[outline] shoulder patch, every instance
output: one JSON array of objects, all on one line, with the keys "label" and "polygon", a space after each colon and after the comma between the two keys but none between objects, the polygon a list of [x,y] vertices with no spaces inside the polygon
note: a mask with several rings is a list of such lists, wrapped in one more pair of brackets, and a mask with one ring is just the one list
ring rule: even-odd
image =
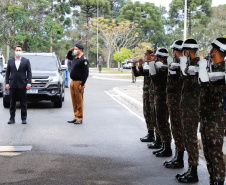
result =
[{"label": "shoulder patch", "polygon": [[88,64],[86,60],[84,63],[86,66]]}]

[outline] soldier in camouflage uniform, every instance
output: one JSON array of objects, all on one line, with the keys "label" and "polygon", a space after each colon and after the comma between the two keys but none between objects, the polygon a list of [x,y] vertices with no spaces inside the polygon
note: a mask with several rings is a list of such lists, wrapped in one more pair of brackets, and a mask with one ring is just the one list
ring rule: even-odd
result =
[{"label": "soldier in camouflage uniform", "polygon": [[171,47],[174,55],[173,62],[169,61],[168,63],[169,67],[169,71],[167,79],[167,104],[169,112],[170,117],[172,134],[175,142],[175,157],[171,160],[167,162],[164,163],[165,167],[168,168],[183,168],[184,166],[184,159],[183,161],[185,147],[184,146],[184,139],[183,134],[184,136],[183,128],[181,123],[180,112],[180,103],[181,95],[182,83],[182,79],[180,73],[179,62],[179,57],[182,57],[182,47],[183,41],[181,40],[176,40]]},{"label": "soldier in camouflage uniform", "polygon": [[[223,110],[224,106],[222,99],[226,91],[225,72],[225,64],[224,57],[226,57],[226,38],[217,38],[211,43],[212,47],[210,51],[210,57],[212,58],[213,64],[208,65],[206,60],[202,61],[201,60],[199,74],[201,83],[200,104],[200,119],[201,125],[200,127],[202,139],[204,155],[207,162],[207,168],[210,175],[210,185],[223,185],[225,180],[225,166],[223,158],[223,154],[222,150],[224,139],[224,131],[226,127],[226,120],[225,122],[226,115]],[[204,65],[204,69],[206,69],[203,74],[201,69],[201,65]],[[206,78],[202,78],[205,73],[206,71]]]},{"label": "soldier in camouflage uniform", "polygon": [[[163,143],[162,148],[159,150],[152,152],[158,157],[167,157],[172,156],[171,141],[171,133],[169,124],[168,119],[169,117],[168,110],[166,102],[166,86],[168,71],[167,59],[169,54],[167,49],[163,48],[159,48],[156,53],[156,62],[152,61],[154,62],[150,63],[155,65],[151,65],[150,74],[154,85],[154,102],[156,113],[156,117],[158,130]],[[156,71],[153,74],[151,71],[154,71],[152,70]]]},{"label": "soldier in camouflage uniform", "polygon": [[181,96],[181,119],[184,130],[184,142],[186,150],[188,154],[188,161],[189,167],[187,172],[183,174],[177,174],[176,177],[178,181],[184,183],[197,182],[199,181],[198,176],[197,170],[199,155],[197,132],[199,120],[199,114],[198,105],[199,101],[200,87],[198,83],[198,66],[199,58],[195,56],[198,49],[198,45],[195,39],[186,39],[183,44],[182,49],[184,53],[184,57],[180,57],[180,64],[183,81],[182,91]]},{"label": "soldier in camouflage uniform", "polygon": [[[143,62],[139,62],[139,72],[136,67],[136,63],[133,63],[133,65],[132,69],[135,76],[144,76],[143,89],[143,111],[147,127],[148,131],[148,134],[144,137],[139,139],[143,142],[151,142],[155,141],[154,132],[155,126],[156,128],[155,114],[154,110],[150,104],[150,90],[151,80],[149,76],[145,75],[144,74],[143,65],[142,67]],[[152,54],[154,52],[151,50],[147,50],[147,53],[146,51],[145,56]]]}]

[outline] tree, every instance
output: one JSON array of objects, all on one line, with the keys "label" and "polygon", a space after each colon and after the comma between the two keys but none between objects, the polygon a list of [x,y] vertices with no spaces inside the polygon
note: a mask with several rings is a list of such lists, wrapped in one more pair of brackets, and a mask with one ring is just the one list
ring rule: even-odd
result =
[{"label": "tree", "polygon": [[121,66],[121,71],[123,70],[122,66],[122,62],[125,61],[125,60],[130,58],[132,54],[132,51],[129,49],[125,48],[121,48],[119,51],[115,52],[113,59],[114,57],[114,61],[115,59],[118,63],[118,69],[119,71]]},{"label": "tree", "polygon": [[[211,6],[212,0],[198,0],[196,1],[192,0],[188,0],[187,3],[187,7],[188,7],[187,11],[188,19],[188,32],[190,37],[192,34],[192,27],[203,25],[207,25],[210,20],[212,9],[211,11]],[[172,0],[172,1],[170,4],[169,16],[170,22],[168,23],[170,23],[172,27],[181,29],[183,28],[184,18],[184,0]]]},{"label": "tree", "polygon": [[150,42],[156,43],[158,39],[162,37],[165,31],[164,29],[165,17],[163,16],[166,12],[165,8],[163,7],[157,7],[152,3],[147,2],[143,4],[142,4],[138,1],[137,0],[134,4],[132,1],[128,1],[126,5],[123,8],[120,17],[123,19],[129,20],[132,22],[134,22],[139,25],[137,29],[140,35],[140,40],[141,42],[147,39]]},{"label": "tree", "polygon": [[[0,20],[0,39],[4,44],[8,45],[13,49],[16,44],[20,44],[25,51],[40,51],[48,51],[50,47],[51,53],[52,51],[53,42],[56,46],[57,41],[63,37],[63,33],[66,29],[70,27],[70,18],[63,19],[65,18],[63,16],[70,13],[70,6],[62,0],[57,2],[52,0],[36,0],[32,1],[24,0],[19,0],[15,1],[11,0],[2,0],[0,3],[0,11],[1,15]],[[9,47],[7,50],[9,54]],[[8,58],[8,53],[6,57]]]},{"label": "tree", "polygon": [[128,21],[124,21],[118,22],[114,19],[113,20],[105,19],[101,16],[98,20],[96,19],[91,19],[92,23],[91,26],[96,32],[97,27],[97,23],[99,28],[100,36],[103,40],[105,40],[106,47],[108,48],[108,58],[107,65],[109,68],[110,64],[111,52],[114,51],[119,51],[121,47],[122,48],[128,48],[132,47],[137,44],[139,35],[136,31],[136,29],[138,25],[132,22]]},{"label": "tree", "polygon": [[[74,7],[79,6],[81,9],[81,13],[85,15],[86,19],[86,56],[88,59],[88,54],[89,46],[88,48],[89,32],[89,20],[90,18],[95,16],[97,11],[97,0],[70,0],[70,3],[72,7]],[[110,6],[109,1],[105,0],[98,0],[99,7],[101,11],[101,13],[109,13],[109,10]]]},{"label": "tree", "polygon": [[132,53],[131,57],[144,57],[144,53],[146,53],[146,50],[149,49],[154,49],[151,43],[145,42],[141,42],[143,43],[139,43],[133,50],[133,55]]},{"label": "tree", "polygon": [[110,4],[110,12],[111,10],[109,17],[111,17],[115,19],[117,19],[117,17],[121,14],[119,13],[123,10],[122,9],[128,1],[129,0],[109,0]]},{"label": "tree", "polygon": [[65,0],[57,0],[59,1],[53,0],[47,0],[49,1],[48,14],[45,18],[44,27],[44,29],[47,35],[49,36],[50,40],[50,52],[54,51],[53,50],[52,45],[53,47],[53,38],[56,40],[58,40],[62,38],[63,37],[64,29],[66,29],[70,27],[71,25],[71,20],[69,17],[65,18],[65,16],[70,14],[71,13],[70,4],[66,2],[63,1]]}]

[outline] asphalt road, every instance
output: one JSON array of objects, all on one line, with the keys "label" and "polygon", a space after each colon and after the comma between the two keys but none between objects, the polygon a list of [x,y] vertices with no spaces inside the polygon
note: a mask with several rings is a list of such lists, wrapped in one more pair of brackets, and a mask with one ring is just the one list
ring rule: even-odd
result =
[{"label": "asphalt road", "polygon": [[[112,185],[116,184],[125,185],[172,185],[179,184],[174,177],[177,173],[181,173],[187,170],[187,162],[184,169],[174,170],[167,169],[163,166],[163,162],[171,158],[158,158],[153,155],[151,150],[146,148],[146,143],[141,143],[138,139],[146,134],[146,130],[145,123],[112,98],[106,91],[110,93],[113,87],[129,85],[131,82],[101,80],[92,78],[92,74],[88,80],[86,85],[84,99],[84,119],[82,125],[67,124],[67,120],[73,119],[72,105],[69,90],[70,89],[66,89],[66,97],[62,108],[58,109],[53,107],[52,103],[29,103],[27,125],[22,125],[20,118],[20,108],[17,108],[16,123],[12,125],[7,124],[9,117],[9,110],[2,107],[2,97],[0,100],[0,128],[1,146],[9,145],[18,146],[22,146],[33,145],[32,151],[20,152],[18,156],[0,156],[0,184],[36,184],[59,185],[63,184],[84,185]],[[202,185],[208,184],[208,175],[204,160],[200,158],[200,164],[198,168],[200,181],[195,184]]]}]

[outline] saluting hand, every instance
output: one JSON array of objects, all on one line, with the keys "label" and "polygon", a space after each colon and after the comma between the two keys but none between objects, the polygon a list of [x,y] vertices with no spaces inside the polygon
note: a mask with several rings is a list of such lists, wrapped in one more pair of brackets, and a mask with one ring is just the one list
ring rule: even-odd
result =
[{"label": "saluting hand", "polygon": [[73,52],[75,49],[76,48],[72,48],[69,50]]}]

